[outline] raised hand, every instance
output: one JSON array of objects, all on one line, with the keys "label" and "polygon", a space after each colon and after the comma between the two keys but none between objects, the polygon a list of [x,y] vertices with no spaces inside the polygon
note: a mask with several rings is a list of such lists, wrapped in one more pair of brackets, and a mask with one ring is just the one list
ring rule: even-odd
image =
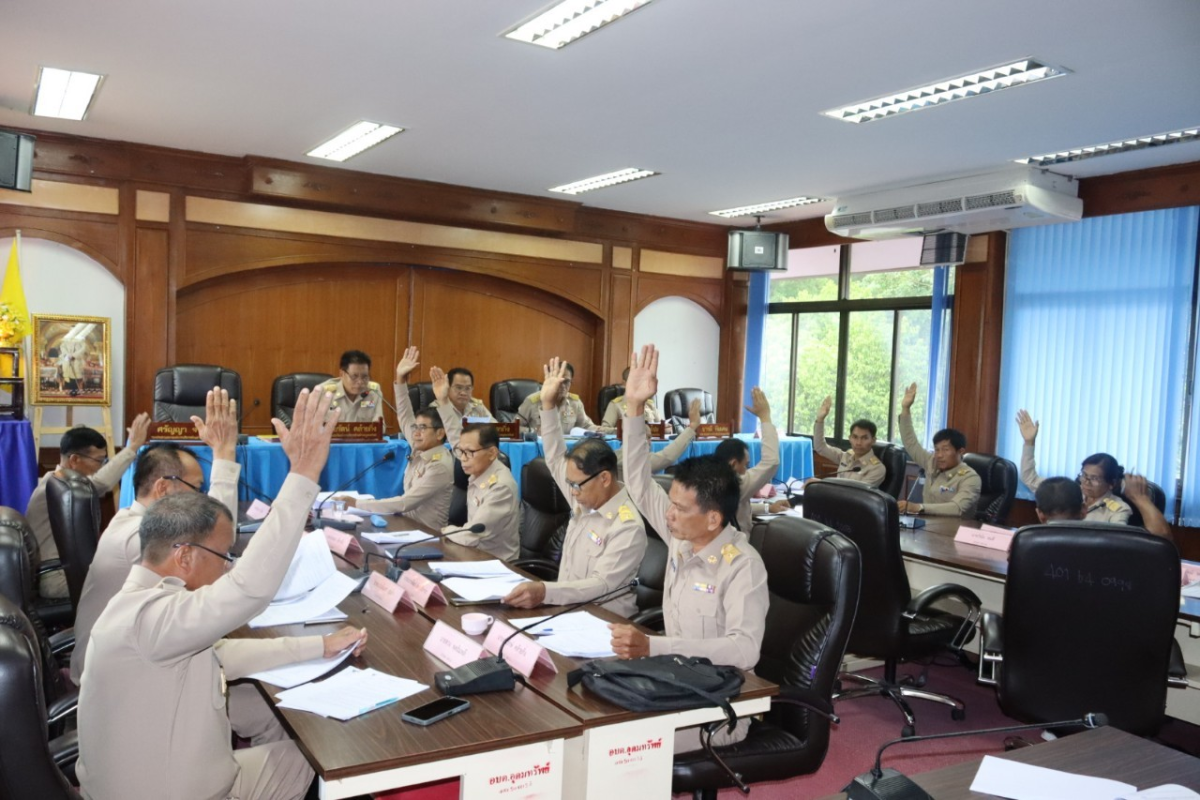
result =
[{"label": "raised hand", "polygon": [[430,369],[430,376],[435,397],[438,404],[442,404],[448,402],[449,394],[449,381],[445,372],[440,368],[435,366]]},{"label": "raised hand", "polygon": [[127,431],[126,446],[137,450],[147,441],[150,422],[150,416],[147,412],[143,412],[134,419]]},{"label": "raised hand", "polygon": [[653,344],[643,346],[640,353],[635,352],[631,355],[630,374],[626,381],[625,392],[627,403],[630,408],[643,406],[645,402],[655,396],[658,384],[657,373],[659,354]]},{"label": "raised hand", "polygon": [[549,364],[544,365],[544,380],[541,391],[540,398],[543,410],[553,410],[557,405],[560,391],[564,381],[568,379],[569,374],[566,362],[557,357],[551,357]]},{"label": "raised hand", "polygon": [[917,385],[914,381],[910,386],[906,388],[901,402],[902,410],[907,413],[915,401],[917,392]]},{"label": "raised hand", "polygon": [[192,415],[191,420],[196,426],[199,437],[204,443],[212,448],[214,459],[234,460],[236,456],[237,432],[238,423],[236,409],[237,405],[236,400],[230,398],[227,390],[219,387],[215,387],[206,394],[206,411],[204,420]]},{"label": "raised hand", "polygon": [[819,422],[824,422],[830,412],[832,403],[832,396],[826,396],[819,408],[815,419]]},{"label": "raised hand", "polygon": [[1033,445],[1039,432],[1040,423],[1033,420],[1026,410],[1022,409],[1017,412],[1016,418],[1022,437],[1026,444]]},{"label": "raised hand", "polygon": [[334,428],[341,416],[341,409],[329,410],[332,394],[325,392],[317,393],[304,389],[297,399],[292,425],[290,429],[275,417],[271,420],[291,467],[290,471],[306,477],[315,482],[319,482],[320,474],[328,458]]},{"label": "raised hand", "polygon": [[689,425],[694,431],[701,423],[701,402],[699,398],[695,398],[689,405],[688,412]]},{"label": "raised hand", "polygon": [[755,386],[751,392],[751,405],[744,408],[765,423],[771,423],[771,415],[770,406],[765,394],[760,387]]},{"label": "raised hand", "polygon": [[404,352],[401,359],[397,365],[395,375],[396,383],[401,384],[405,384],[410,373],[419,366],[419,350],[415,347],[407,347]]}]

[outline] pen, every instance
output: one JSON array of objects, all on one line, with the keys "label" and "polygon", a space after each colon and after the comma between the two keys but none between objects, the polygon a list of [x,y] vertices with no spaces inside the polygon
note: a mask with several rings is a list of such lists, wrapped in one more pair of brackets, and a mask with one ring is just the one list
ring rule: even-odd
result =
[{"label": "pen", "polygon": [[358,711],[358,715],[361,715],[397,702],[399,701],[400,697],[394,697],[394,698],[383,700],[371,706],[363,708]]}]

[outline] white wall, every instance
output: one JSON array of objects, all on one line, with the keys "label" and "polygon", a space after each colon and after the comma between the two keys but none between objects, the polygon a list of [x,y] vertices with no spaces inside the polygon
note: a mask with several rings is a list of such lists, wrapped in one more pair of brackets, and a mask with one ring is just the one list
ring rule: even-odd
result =
[{"label": "white wall", "polygon": [[[720,331],[718,323],[705,309],[689,299],[673,296],[654,301],[637,314],[634,323],[635,350],[646,344],[653,344],[660,350],[659,379],[659,393],[656,401],[660,406],[665,393],[674,389],[691,387],[704,389],[712,394],[715,402],[718,395],[718,370]],[[717,407],[718,419],[724,419],[722,408]]]},{"label": "white wall", "polygon": [[[21,243],[21,276],[30,313],[96,316],[111,318],[110,337],[112,421],[116,443],[121,445],[125,437],[123,400],[125,360],[125,294],[123,285],[102,265],[78,250],[50,241],[23,235]],[[74,408],[74,424],[99,425],[100,413],[96,407],[78,406]],[[63,426],[65,422],[65,407],[46,407],[44,422],[45,426]],[[13,239],[0,237],[0,270],[6,267]],[[44,436],[40,446],[57,447],[60,435]],[[27,405],[27,416],[32,419],[32,410]],[[27,340],[27,348],[32,346],[32,337]],[[27,403],[32,392],[27,391]]]}]

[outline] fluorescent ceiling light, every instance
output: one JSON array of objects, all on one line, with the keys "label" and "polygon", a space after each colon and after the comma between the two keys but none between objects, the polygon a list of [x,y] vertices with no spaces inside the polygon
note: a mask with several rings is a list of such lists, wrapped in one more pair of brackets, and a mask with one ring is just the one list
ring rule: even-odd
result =
[{"label": "fluorescent ceiling light", "polygon": [[1035,156],[1016,160],[1017,163],[1041,167],[1083,160],[1094,157],[1174,144],[1200,139],[1200,128],[1193,127],[1154,135],[1141,137]]},{"label": "fluorescent ceiling light", "polygon": [[627,168],[618,171],[596,176],[560,186],[550,188],[549,191],[574,195],[614,185],[658,175],[656,171]]},{"label": "fluorescent ceiling light", "polygon": [[707,212],[713,215],[726,218],[757,215],[767,212],[822,202],[823,198],[801,196],[788,199],[760,204]]},{"label": "fluorescent ceiling light", "polygon": [[307,153],[308,156],[339,162],[343,162],[403,131],[403,128],[365,121],[360,121]]},{"label": "fluorescent ceiling light", "polygon": [[553,49],[558,49],[588,34],[651,2],[651,0],[563,0],[552,7],[503,34],[507,38]]},{"label": "fluorescent ceiling light", "polygon": [[40,67],[32,115],[75,120],[81,120],[85,117],[103,76],[84,72],[78,72],[48,67]]},{"label": "fluorescent ceiling light", "polygon": [[1049,65],[1031,58],[1016,61],[1006,65],[948,79],[924,86],[835,109],[820,112],[832,118],[853,123],[867,122],[940,105],[1001,90],[1070,74],[1070,69]]}]

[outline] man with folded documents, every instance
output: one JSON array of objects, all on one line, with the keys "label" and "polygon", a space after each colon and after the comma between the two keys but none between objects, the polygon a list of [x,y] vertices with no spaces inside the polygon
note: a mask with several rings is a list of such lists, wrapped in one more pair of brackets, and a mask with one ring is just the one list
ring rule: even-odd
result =
[{"label": "man with folded documents", "polygon": [[[759,660],[769,600],[765,567],[759,554],[750,546],[747,534],[733,526],[742,492],[737,474],[726,460],[710,457],[689,458],[678,464],[669,496],[652,478],[648,463],[649,450],[642,411],[644,401],[657,392],[658,351],[651,344],[634,356],[625,390],[629,409],[623,423],[623,447],[626,451],[626,489],[649,523],[669,545],[669,559],[664,581],[664,636],[648,636],[632,625],[613,625],[612,648],[620,659],[669,654],[709,658],[714,663],[752,670]],[[677,753],[700,748],[698,728],[677,731],[675,745]],[[731,734],[723,727],[711,739],[715,746],[745,739],[748,723],[742,719]]]},{"label": "man with folded documents", "polygon": [[278,420],[272,421],[292,468],[266,520],[238,561],[229,552],[236,541],[231,514],[218,501],[198,493],[180,493],[161,499],[145,514],[140,527],[141,561],[93,626],[78,710],[80,753],[77,771],[86,798],[277,798],[284,800],[303,797],[314,775],[301,753],[279,725],[249,734],[261,744],[234,752],[231,742],[233,708],[226,712],[226,681],[285,664],[326,656],[365,644],[365,633],[348,628],[326,637],[295,637],[266,640],[228,640],[223,637],[263,611],[277,591],[297,547],[327,458],[337,410],[327,416],[329,396],[305,391],[299,396],[291,432]]},{"label": "man with folded documents", "polygon": [[[583,439],[568,454],[561,428],[553,413],[553,400],[567,374],[565,363],[554,357],[544,369],[545,377],[541,393],[543,410],[541,421],[547,467],[564,497],[575,500],[564,542],[558,577],[554,582],[522,582],[503,599],[504,604],[531,609],[544,603],[559,605],[581,602],[627,584],[635,578],[646,549],[646,535],[640,515],[617,478],[617,458],[611,447],[603,440]],[[631,591],[604,603],[606,608],[630,618],[637,610],[636,599]]]}]

